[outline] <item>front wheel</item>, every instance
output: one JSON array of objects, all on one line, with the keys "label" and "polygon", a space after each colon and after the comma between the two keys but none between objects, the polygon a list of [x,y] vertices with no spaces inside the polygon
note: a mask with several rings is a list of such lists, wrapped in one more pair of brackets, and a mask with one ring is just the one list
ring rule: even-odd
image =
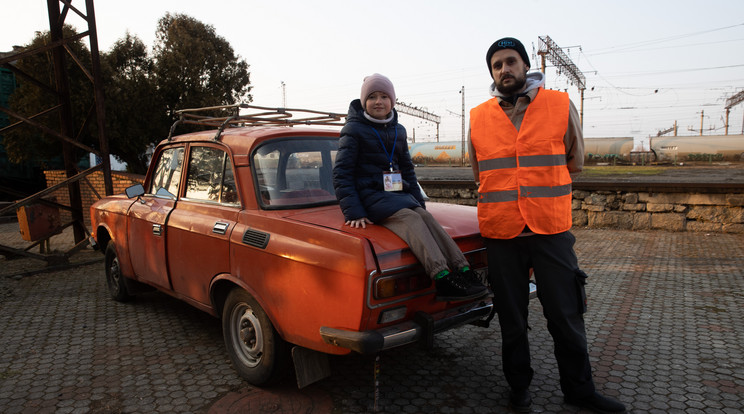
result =
[{"label": "front wheel", "polygon": [[288,345],[278,334],[268,317],[255,299],[242,289],[235,289],[229,294],[223,309],[222,320],[223,335],[229,357],[240,376],[250,383],[257,386],[268,385],[278,382],[286,373],[289,361]]},{"label": "front wheel", "polygon": [[109,293],[114,300],[121,302],[125,302],[132,298],[132,296],[129,292],[124,276],[121,271],[119,259],[113,242],[109,242],[106,250],[105,259],[105,265],[106,279]]}]

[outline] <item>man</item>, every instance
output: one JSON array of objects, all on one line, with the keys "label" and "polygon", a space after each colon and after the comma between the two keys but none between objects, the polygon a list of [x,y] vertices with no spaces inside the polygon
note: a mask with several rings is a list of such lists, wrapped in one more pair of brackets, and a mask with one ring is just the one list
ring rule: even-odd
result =
[{"label": "man", "polygon": [[529,270],[533,269],[543,310],[553,341],[565,402],[602,413],[625,413],[623,404],[597,393],[593,382],[587,347],[583,314],[586,309],[584,285],[587,277],[579,268],[573,246],[576,238],[569,232],[572,225],[571,204],[571,173],[579,173],[583,167],[583,138],[578,113],[566,93],[543,89],[544,76],[541,72],[527,73],[530,67],[529,58],[521,42],[513,38],[502,38],[488,49],[486,60],[493,82],[490,93],[495,97],[471,110],[469,153],[479,191],[478,213],[480,230],[486,241],[489,264],[489,276],[502,334],[502,356],[504,373],[510,387],[509,404],[514,411],[529,412],[531,404],[529,387],[534,372],[530,364],[528,337]]}]

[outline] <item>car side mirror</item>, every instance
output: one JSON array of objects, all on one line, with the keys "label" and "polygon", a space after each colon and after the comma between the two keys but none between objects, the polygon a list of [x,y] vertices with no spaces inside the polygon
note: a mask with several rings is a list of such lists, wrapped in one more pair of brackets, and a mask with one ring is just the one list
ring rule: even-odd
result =
[{"label": "car side mirror", "polygon": [[131,198],[138,197],[145,194],[144,188],[142,184],[136,184],[127,188],[126,187],[125,193],[130,200]]},{"label": "car side mirror", "polygon": [[420,191],[422,197],[424,201],[429,201],[429,197],[428,196],[425,192],[423,188],[417,180],[417,184]]}]

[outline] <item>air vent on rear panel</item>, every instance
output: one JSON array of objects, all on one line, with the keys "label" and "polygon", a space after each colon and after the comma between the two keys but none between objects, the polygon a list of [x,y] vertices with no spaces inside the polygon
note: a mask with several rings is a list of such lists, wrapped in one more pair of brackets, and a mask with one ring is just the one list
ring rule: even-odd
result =
[{"label": "air vent on rear panel", "polygon": [[245,244],[263,249],[266,247],[269,241],[270,235],[267,233],[251,229],[247,229],[241,241]]}]

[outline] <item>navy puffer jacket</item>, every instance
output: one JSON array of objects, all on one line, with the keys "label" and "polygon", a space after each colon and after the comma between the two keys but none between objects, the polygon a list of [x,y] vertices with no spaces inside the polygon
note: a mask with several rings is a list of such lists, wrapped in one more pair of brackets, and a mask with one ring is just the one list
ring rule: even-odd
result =
[{"label": "navy puffer jacket", "polygon": [[[393,119],[387,124],[374,123],[365,118],[360,100],[356,99],[350,103],[346,124],[341,131],[339,147],[333,171],[333,182],[336,194],[346,221],[367,217],[374,223],[380,222],[403,208],[425,207],[423,197],[419,188],[407,144],[407,136],[405,128],[397,123],[397,112],[393,109]],[[388,156],[392,150],[394,141],[393,169],[401,173],[404,190],[395,192],[383,190],[383,172],[390,171],[390,162]]]}]

